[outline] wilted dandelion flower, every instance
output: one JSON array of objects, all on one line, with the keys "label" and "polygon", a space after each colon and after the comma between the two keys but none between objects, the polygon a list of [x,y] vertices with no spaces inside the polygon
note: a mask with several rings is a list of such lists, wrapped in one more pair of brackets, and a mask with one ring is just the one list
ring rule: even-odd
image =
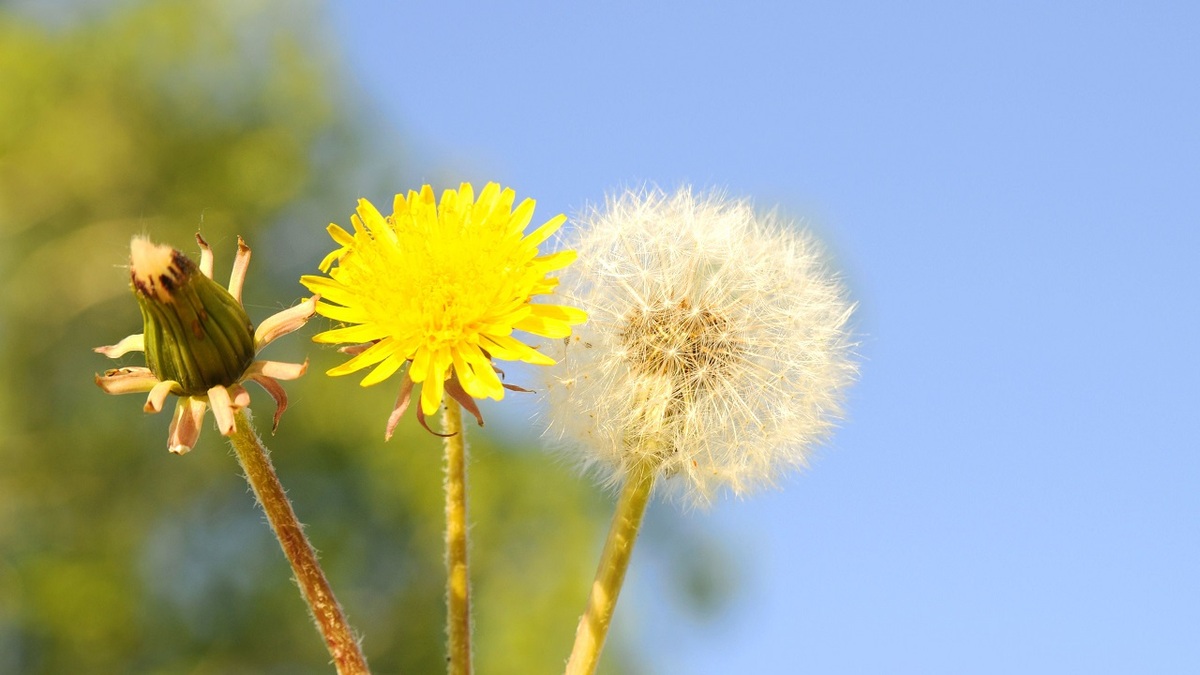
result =
[{"label": "wilted dandelion flower", "polygon": [[413,383],[422,383],[418,419],[434,413],[448,394],[483,422],[473,399],[501,399],[507,387],[492,364],[492,358],[546,365],[554,361],[513,336],[515,329],[550,338],[563,338],[587,316],[573,307],[531,302],[534,297],[552,292],[558,280],[548,275],[567,266],[576,258],[573,250],[540,255],[537,247],[561,226],[566,216],[556,216],[526,235],[524,231],[532,216],[535,202],[528,198],[514,208],[514,192],[489,182],[477,197],[466,182],[457,190],[446,190],[438,203],[430,186],[395,197],[393,214],[385,217],[364,198],[351,218],[354,234],[332,223],[327,230],[339,246],[322,261],[319,268],[330,276],[304,276],[300,282],[323,298],[317,313],[348,325],[318,334],[313,340],[324,343],[365,343],[343,349],[354,357],[327,372],[338,376],[373,367],[360,383],[365,387],[383,381],[407,365],[399,397],[386,429],[389,436],[408,405]]},{"label": "wilted dandelion flower", "polygon": [[242,383],[253,380],[265,389],[276,402],[275,427],[287,406],[287,395],[277,380],[290,380],[302,376],[308,365],[255,360],[256,353],[274,340],[301,327],[315,313],[316,297],[269,317],[255,331],[241,303],[241,292],[251,252],[241,239],[227,291],[212,280],[214,256],[207,243],[197,234],[202,256],[199,266],[179,251],[140,236],[131,239],[130,284],[143,315],[144,332],[128,336],[115,345],[96,348],[97,352],[114,359],[133,351],[145,351],[147,366],[112,369],[96,377],[96,382],[107,394],[150,393],[144,407],[146,412],[160,412],[170,394],[179,395],[169,433],[168,450],[181,455],[195,447],[207,409],[212,407],[220,432],[228,437],[235,429],[235,411],[249,405],[249,394]]},{"label": "wilted dandelion flower", "polygon": [[624,481],[633,466],[650,466],[690,504],[707,504],[722,485],[738,495],[776,481],[781,471],[804,465],[813,445],[825,438],[838,415],[842,391],[855,374],[846,325],[853,308],[811,238],[794,231],[774,216],[758,216],[749,203],[682,190],[671,196],[657,191],[624,194],[583,215],[576,248],[580,261],[563,275],[564,300],[589,312],[589,322],[565,342],[559,365],[551,370],[549,426],[575,448],[583,464],[612,485]]},{"label": "wilted dandelion flower", "polygon": [[158,413],[170,393],[180,396],[169,432],[168,450],[179,455],[189,451],[197,441],[206,409],[211,406],[221,433],[228,437],[248,482],[260,504],[294,572],[296,580],[339,673],[368,673],[364,656],[281,484],[248,414],[243,410],[251,402],[243,383],[248,380],[258,382],[276,401],[275,427],[287,406],[287,395],[277,379],[291,380],[303,375],[308,365],[255,360],[256,353],[274,340],[303,326],[315,313],[319,295],[269,317],[255,331],[241,303],[241,293],[252,252],[241,239],[227,290],[212,280],[214,259],[208,244],[197,234],[202,253],[199,265],[172,247],[154,244],[144,237],[134,237],[131,243],[130,282],[143,316],[144,332],[127,337],[115,345],[94,349],[114,359],[131,351],[145,351],[147,366],[113,369],[95,378],[98,385],[111,394],[150,392],[144,410]]}]

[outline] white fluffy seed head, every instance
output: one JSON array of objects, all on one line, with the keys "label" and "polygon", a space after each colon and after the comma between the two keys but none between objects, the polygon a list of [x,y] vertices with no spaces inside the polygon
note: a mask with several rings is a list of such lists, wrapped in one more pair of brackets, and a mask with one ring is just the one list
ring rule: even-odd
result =
[{"label": "white fluffy seed head", "polygon": [[686,188],[670,196],[660,191],[628,192],[582,214],[571,246],[579,258],[562,276],[559,289],[567,304],[587,310],[590,321],[549,351],[559,362],[547,370],[548,429],[581,464],[611,486],[623,481],[631,467],[648,460],[658,464],[663,484],[685,504],[706,506],[723,486],[739,496],[777,481],[782,472],[806,465],[812,447],[826,438],[839,414],[842,392],[856,374],[846,325],[853,309],[840,282],[827,270],[815,242],[771,216],[757,216],[749,202],[728,200],[719,195],[696,195]]}]

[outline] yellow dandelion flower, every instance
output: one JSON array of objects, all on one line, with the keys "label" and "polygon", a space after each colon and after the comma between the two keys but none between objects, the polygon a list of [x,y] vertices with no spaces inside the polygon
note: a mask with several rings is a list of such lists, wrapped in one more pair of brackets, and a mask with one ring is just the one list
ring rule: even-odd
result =
[{"label": "yellow dandelion flower", "polygon": [[317,312],[346,325],[315,335],[317,343],[359,343],[342,349],[353,358],[327,372],[332,376],[344,375],[374,366],[360,384],[367,386],[381,382],[408,364],[400,394],[387,427],[388,438],[408,404],[414,382],[423,384],[417,414],[420,422],[438,410],[446,394],[454,398],[483,423],[474,399],[502,399],[505,389],[520,389],[502,382],[492,358],[548,365],[555,361],[513,336],[514,330],[554,339],[570,336],[572,326],[584,322],[587,314],[572,307],[531,302],[534,297],[551,293],[559,281],[548,275],[569,265],[577,257],[573,250],[540,255],[538,247],[567,220],[560,214],[526,235],[536,202],[527,198],[514,208],[515,192],[489,182],[477,196],[466,182],[457,190],[445,190],[438,202],[430,185],[395,197],[393,214],[385,218],[367,199],[360,199],[352,219],[353,234],[333,223],[327,229],[337,246],[319,265],[329,276],[305,275],[300,282],[322,296]]}]

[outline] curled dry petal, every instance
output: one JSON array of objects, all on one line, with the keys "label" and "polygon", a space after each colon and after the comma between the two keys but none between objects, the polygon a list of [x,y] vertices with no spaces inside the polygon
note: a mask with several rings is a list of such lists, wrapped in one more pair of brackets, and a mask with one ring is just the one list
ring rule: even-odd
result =
[{"label": "curled dry petal", "polygon": [[94,351],[110,358],[117,358],[131,351],[144,351],[144,334],[134,334],[123,339],[115,345],[94,348]]},{"label": "curled dry petal", "polygon": [[103,375],[96,375],[95,382],[105,393],[112,394],[141,393],[150,391],[160,382],[148,368],[142,367],[129,367],[125,368],[107,370]]},{"label": "curled dry petal", "polygon": [[402,385],[393,410],[388,420],[385,433],[385,441],[391,438],[397,425],[407,409],[411,401],[411,395],[414,385],[414,383],[406,371],[403,378]]},{"label": "curled dry petal", "polygon": [[228,290],[231,296],[240,303],[241,301],[241,294],[251,256],[251,249],[247,246],[242,238],[238,235],[238,248],[228,287]]},{"label": "curled dry petal", "polygon": [[473,415],[480,427],[484,426],[483,418],[476,402],[462,387],[456,377],[452,377],[445,382],[445,392],[461,405],[465,409]]},{"label": "curled dry petal", "polygon": [[195,446],[201,431],[203,419],[208,405],[202,398],[192,397],[181,397],[177,403],[175,413],[169,429],[168,449],[171,453],[181,455],[187,453]]},{"label": "curled dry petal", "polygon": [[257,375],[251,375],[249,379],[251,379],[257,383],[275,400],[276,408],[273,418],[272,433],[274,434],[277,429],[281,417],[288,405],[288,400],[285,389],[273,378],[261,374]]},{"label": "curled dry petal", "polygon": [[[390,440],[397,425],[411,403],[411,395],[414,384],[409,372],[406,371],[403,377],[402,385],[393,410],[389,417],[385,431],[385,441]],[[419,424],[431,434],[444,438],[455,435],[434,432],[428,425],[424,411],[420,405],[417,405],[416,416]],[[458,391],[467,401],[463,403],[482,426],[482,418],[474,401],[458,386]],[[446,381],[445,385],[449,391],[450,381]],[[457,399],[456,394],[452,394]]]},{"label": "curled dry petal", "polygon": [[203,238],[198,231],[195,236],[198,243],[201,249],[201,257],[199,267],[202,273],[212,280],[214,272],[214,255],[212,250],[208,243]]},{"label": "curled dry petal", "polygon": [[283,380],[294,380],[305,374],[308,364],[307,358],[304,363],[299,364],[261,360],[253,362],[246,372],[245,378],[252,378],[257,375],[264,375],[271,378]]},{"label": "curled dry petal", "polygon": [[427,423],[425,414],[422,406],[418,405],[416,412],[416,416],[418,421],[423,428],[430,433],[441,438],[447,438],[455,435],[454,433],[446,434],[439,433],[432,430]]},{"label": "curled dry petal", "polygon": [[356,356],[364,352],[371,347],[375,345],[378,341],[374,341],[366,343],[349,345],[338,348],[337,352],[352,356]]},{"label": "curled dry petal", "polygon": [[255,332],[254,341],[256,351],[261,349],[276,339],[300,328],[315,314],[320,295],[315,295],[295,306],[277,313],[265,319]]},{"label": "curled dry petal", "polygon": [[221,435],[228,435],[234,431],[235,427],[233,406],[229,391],[221,384],[208,389],[208,401],[212,408]]},{"label": "curled dry petal", "polygon": [[161,411],[168,395],[179,386],[177,382],[169,381],[158,382],[151,390],[144,406],[144,411],[148,413],[157,413]]},{"label": "curled dry petal", "polygon": [[228,388],[232,401],[232,405],[235,411],[239,409],[249,407],[251,401],[249,393],[241,384],[236,384]]}]

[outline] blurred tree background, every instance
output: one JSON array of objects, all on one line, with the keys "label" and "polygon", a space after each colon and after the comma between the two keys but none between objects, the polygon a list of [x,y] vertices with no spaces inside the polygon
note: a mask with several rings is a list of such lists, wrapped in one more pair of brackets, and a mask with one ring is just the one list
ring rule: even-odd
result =
[{"label": "blurred tree background", "polygon": [[[90,350],[141,330],[125,269],[130,235],[144,233],[196,256],[193,233],[200,229],[216,251],[218,280],[228,274],[240,233],[254,250],[244,299],[255,322],[303,297],[297,281],[331,248],[323,225],[344,223],[364,188],[384,194],[401,189],[397,143],[366,121],[322,23],[320,4],[281,1],[57,3],[53,15],[36,5],[0,5],[0,484],[0,673],[315,673],[332,671],[279,549],[210,416],[198,447],[184,458],[165,451],[170,413],[143,415],[141,396],[107,397],[92,382],[92,374],[117,365],[142,365],[140,353],[113,363]],[[359,388],[355,378],[329,379],[322,372],[342,358],[307,341],[321,319],[270,349],[269,359],[313,361],[309,375],[287,386],[293,403],[270,445],[274,461],[376,672],[434,673],[444,671],[441,444],[410,421],[386,446],[381,433],[396,387]],[[524,451],[472,429],[471,493],[477,662],[481,673],[558,672],[568,651],[608,518],[609,499],[541,453]],[[602,664],[607,672],[639,672],[633,652],[618,634]],[[681,583],[699,598],[714,595],[701,568]],[[254,404],[261,418],[270,411],[270,399],[255,389]],[[688,547],[671,537],[674,552]]]}]

